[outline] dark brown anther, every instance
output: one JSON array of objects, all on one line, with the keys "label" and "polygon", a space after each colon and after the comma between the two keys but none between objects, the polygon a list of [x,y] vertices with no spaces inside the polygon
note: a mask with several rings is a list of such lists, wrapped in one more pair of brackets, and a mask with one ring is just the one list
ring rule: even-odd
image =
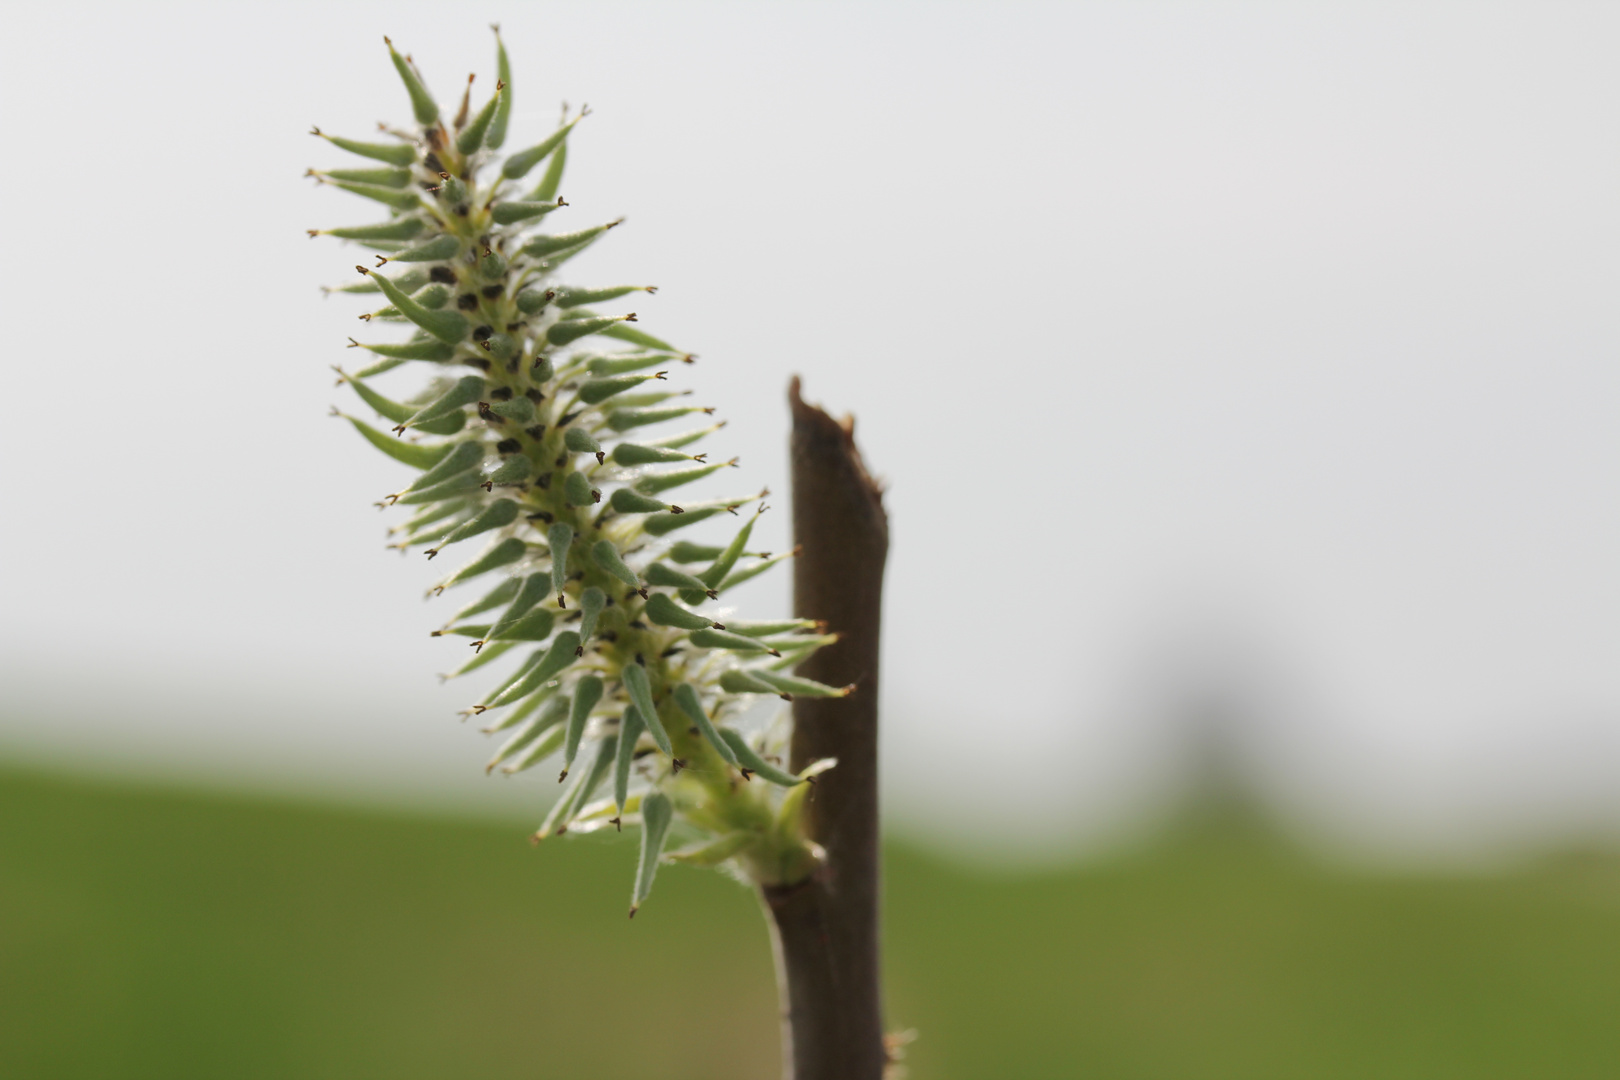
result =
[{"label": "dark brown anther", "polygon": [[478,404],[479,417],[488,424],[499,426],[506,422],[506,418],[494,413],[487,402],[480,401]]},{"label": "dark brown anther", "polygon": [[457,277],[450,267],[443,265],[436,265],[430,271],[430,281],[446,284],[457,284]]},{"label": "dark brown anther", "polygon": [[[610,819],[610,823],[614,824],[616,828],[616,831],[622,831],[621,819],[618,817],[614,817],[616,818]],[[633,918],[633,911],[631,916]]]},{"label": "dark brown anther", "polygon": [[464,311],[470,311],[478,308],[478,297],[471,293],[460,295],[457,299],[457,308]]},{"label": "dark brown anther", "polygon": [[682,769],[686,767],[686,763],[683,759],[675,758],[672,761],[672,776],[678,775]]},{"label": "dark brown anther", "polygon": [[496,387],[491,393],[491,397],[497,401],[506,401],[511,400],[515,393],[510,387]]},{"label": "dark brown anther", "polygon": [[373,256],[377,261],[376,266],[380,267],[386,264],[389,260],[385,256],[378,254]]},{"label": "dark brown anther", "polygon": [[463,357],[460,362],[464,365],[474,367],[479,370],[486,372],[490,370],[492,366],[490,361],[481,357]]},{"label": "dark brown anther", "polygon": [[579,645],[581,646],[576,646],[575,654],[577,658],[581,658],[584,654],[584,650],[583,645]]},{"label": "dark brown anther", "polygon": [[362,314],[357,317],[362,321],[369,322],[373,316],[369,314]]},{"label": "dark brown anther", "polygon": [[668,511],[672,514],[682,514],[686,511],[679,506],[671,504]]},{"label": "dark brown anther", "polygon": [[524,434],[530,438],[537,441],[543,438],[546,429],[546,425],[542,424],[537,424],[525,429]]},{"label": "dark brown anther", "polygon": [[535,482],[537,487],[543,490],[549,490],[551,485],[552,473],[546,473],[539,477]]},{"label": "dark brown anther", "polygon": [[554,462],[554,467],[561,468],[566,464],[568,456],[565,450]]},{"label": "dark brown anther", "polygon": [[480,486],[487,492],[492,492],[493,482],[491,481],[486,481]]},{"label": "dark brown anther", "polygon": [[528,398],[532,403],[539,404],[544,400],[544,396],[542,392],[536,388],[531,387],[525,390],[524,396]]},{"label": "dark brown anther", "polygon": [[486,286],[481,289],[482,296],[488,299],[497,299],[501,297],[504,291],[504,286],[497,284],[492,284]]},{"label": "dark brown anther", "polygon": [[537,520],[549,525],[554,522],[554,517],[551,513],[544,511],[537,511],[527,515],[527,520],[533,521]]},{"label": "dark brown anther", "polygon": [[493,332],[493,327],[486,325],[480,325],[473,330],[472,336],[474,340],[481,341],[487,340]]},{"label": "dark brown anther", "polygon": [[524,321],[520,320],[505,325],[506,332],[514,333],[520,330],[528,324]]},{"label": "dark brown anther", "polygon": [[482,341],[478,344],[486,351],[492,351],[492,347],[488,341]]},{"label": "dark brown anther", "polygon": [[[661,652],[660,657],[666,659],[683,651],[683,647],[679,645],[673,645]],[[693,732],[696,733],[696,728]]]},{"label": "dark brown anther", "polygon": [[598,461],[599,465],[605,464],[605,451],[596,451],[595,455]]},{"label": "dark brown anther", "polygon": [[617,634],[613,631],[602,631],[596,636],[610,643],[616,643],[617,639]]},{"label": "dark brown anther", "polygon": [[[593,488],[591,492],[593,504],[600,503],[602,494],[600,490]],[[712,595],[711,598],[715,598]]]},{"label": "dark brown anther", "polygon": [[424,163],[425,167],[434,173],[443,175],[443,167],[441,161],[434,152],[430,152],[425,156]]},{"label": "dark brown anther", "polygon": [[636,590],[637,594],[644,600],[648,599],[649,592],[647,587],[643,586]]},{"label": "dark brown anther", "polygon": [[560,592],[557,595],[559,609],[566,609],[566,595]]},{"label": "dark brown anther", "polygon": [[580,410],[567,414],[559,418],[556,424],[557,428],[562,428],[580,415]]}]

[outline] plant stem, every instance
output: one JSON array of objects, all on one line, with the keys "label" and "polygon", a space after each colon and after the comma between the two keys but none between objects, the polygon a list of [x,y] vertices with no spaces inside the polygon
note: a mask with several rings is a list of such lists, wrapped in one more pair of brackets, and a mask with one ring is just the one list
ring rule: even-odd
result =
[{"label": "plant stem", "polygon": [[797,617],[825,620],[841,640],[807,658],[798,673],[832,685],[858,684],[856,692],[846,699],[795,699],[791,768],[796,771],[820,758],[836,757],[838,765],[820,778],[807,812],[809,837],[825,849],[826,860],[807,880],[764,888],[763,896],[772,918],[783,1021],[784,1077],[788,1080],[881,1080],[886,1060],[883,1038],[879,926],[880,852],[877,775],[878,672],[882,582],[888,543],[887,519],[878,485],[867,474],[853,439],[853,418],[840,422],[801,399],[797,376],[788,391],[792,415],[791,458],[794,535],[803,550],[795,560],[794,611]]}]

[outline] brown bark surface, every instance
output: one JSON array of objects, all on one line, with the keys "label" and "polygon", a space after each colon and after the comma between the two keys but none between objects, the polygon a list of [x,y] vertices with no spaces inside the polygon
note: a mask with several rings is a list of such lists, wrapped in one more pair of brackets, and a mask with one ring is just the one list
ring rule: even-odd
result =
[{"label": "brown bark surface", "polygon": [[784,1074],[787,1080],[880,1080],[884,1068],[879,921],[880,869],[877,768],[878,672],[882,585],[889,531],[879,488],[866,471],[853,438],[853,418],[838,421],[802,399],[797,376],[790,386],[792,499],[795,542],[803,547],[794,564],[794,613],[799,617],[824,620],[841,640],[806,659],[797,673],[836,686],[856,684],[855,693],[843,699],[795,699],[791,766],[794,772],[821,758],[837,758],[838,766],[821,776],[809,806],[809,835],[827,852],[824,864],[805,882],[765,889],[764,898],[772,914],[783,1012]]}]

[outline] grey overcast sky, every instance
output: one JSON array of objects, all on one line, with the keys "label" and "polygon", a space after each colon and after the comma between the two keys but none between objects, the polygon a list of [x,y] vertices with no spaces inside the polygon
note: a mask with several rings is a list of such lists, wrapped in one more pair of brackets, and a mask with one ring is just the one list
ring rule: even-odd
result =
[{"label": "grey overcast sky", "polygon": [[[471,69],[493,79],[489,21],[501,21],[514,60],[514,143],[548,134],[564,99],[594,110],[571,142],[568,227],[626,215],[629,224],[576,262],[580,281],[658,283],[641,319],[702,357],[683,377],[732,422],[716,449],[742,454],[747,483],[785,488],[783,388],[793,371],[831,408],[851,411],[894,518],[884,695],[889,808],[897,822],[1007,851],[1097,843],[1142,817],[1212,743],[1319,836],[1387,852],[1475,851],[1620,823],[1620,319],[1615,252],[1620,249],[1620,6],[1537,4],[491,4],[9,5],[0,53],[5,126],[14,155],[3,275],[9,415],[0,428],[0,556],[7,571],[0,663],[0,752],[397,800],[480,800],[504,813],[538,814],[540,781],[484,781],[485,741],[453,720],[468,691],[433,679],[461,646],[427,638],[444,612],[419,600],[429,568],[385,551],[375,497],[397,485],[396,469],[323,413],[342,397],[329,376],[360,309],[315,287],[345,280],[357,253],[302,231],[374,217],[362,201],[299,179],[304,167],[338,160],[307,128],[359,135],[409,112],[380,41],[390,33],[448,99]],[[751,614],[786,611],[785,573],[739,596]],[[770,546],[787,542],[785,500],[764,527]]]}]

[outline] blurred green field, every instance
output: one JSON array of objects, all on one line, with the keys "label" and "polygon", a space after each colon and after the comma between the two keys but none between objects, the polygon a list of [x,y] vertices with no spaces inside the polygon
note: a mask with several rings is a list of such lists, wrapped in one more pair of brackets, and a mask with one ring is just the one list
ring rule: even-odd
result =
[{"label": "blurred green field", "polygon": [[[631,852],[595,838],[529,847],[516,827],[182,792],[0,769],[0,1077],[567,1077],[708,1080],[776,1075],[775,1007],[765,930],[750,893],[712,873],[669,867],[637,920],[626,921]],[[896,844],[889,853],[886,909],[892,1026],[919,1029],[909,1060],[912,1078],[1535,1078],[1620,1076],[1620,859],[1595,855],[1549,859],[1508,876],[1438,878],[1347,876],[1322,870],[1247,817],[1194,821],[1147,849],[1074,869],[1026,876],[977,876]]]}]

